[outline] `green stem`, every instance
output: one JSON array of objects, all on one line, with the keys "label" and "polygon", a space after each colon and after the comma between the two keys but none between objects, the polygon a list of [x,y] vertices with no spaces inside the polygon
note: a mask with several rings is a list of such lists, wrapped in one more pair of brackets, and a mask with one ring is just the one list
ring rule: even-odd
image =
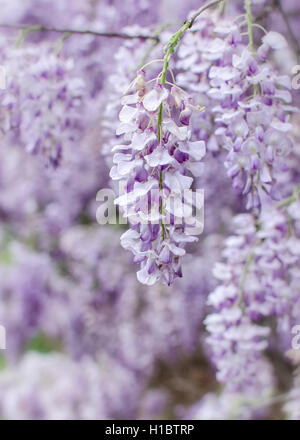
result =
[{"label": "green stem", "polygon": [[138,34],[134,35],[121,32],[100,32],[87,29],[83,30],[64,28],[49,27],[42,25],[34,25],[12,24],[4,24],[0,23],[0,28],[9,29],[13,29],[20,30],[20,34],[17,41],[20,44],[29,33],[34,32],[49,32],[61,34],[67,34],[67,33],[71,35],[75,34],[82,35],[92,35],[98,37],[104,37],[126,39],[155,40],[153,41],[160,42],[158,35],[148,35]]},{"label": "green stem", "polygon": [[166,23],[164,23],[158,26],[153,35],[154,39],[154,40],[147,50],[141,61],[141,66],[144,66],[146,63],[153,49],[159,44],[160,40],[160,33],[169,27],[174,25],[178,23],[168,22]]},{"label": "green stem", "polygon": [[[159,177],[159,182],[160,190],[164,189],[163,188],[163,178],[162,173],[160,170]],[[164,221],[161,221],[162,231],[162,238],[163,242],[165,238],[165,226],[163,222]],[[160,207],[160,214],[163,214],[163,201],[161,198]]]},{"label": "green stem", "polygon": [[57,41],[57,42],[55,46],[55,54],[58,56],[60,53],[63,47],[64,41],[69,38],[72,34],[69,32],[67,32],[61,36]]},{"label": "green stem", "polygon": [[[224,1],[225,0],[213,0],[201,7],[190,19],[183,23],[183,24],[177,32],[173,34],[167,46],[166,51],[164,58],[163,68],[161,74],[161,79],[160,81],[161,85],[164,85],[166,81],[166,76],[172,54],[174,53],[181,39],[184,32],[191,28],[199,15],[207,9],[216,5]],[[159,143],[161,142],[161,131],[163,115],[163,104],[160,104],[158,112],[157,135]],[[163,190],[163,178],[161,170],[159,176],[159,181],[160,189]],[[164,241],[165,235],[165,227],[162,221],[161,223],[162,227],[162,238]],[[163,214],[163,201],[161,201],[160,209],[160,213]]]},{"label": "green stem", "polygon": [[245,7],[247,23],[248,27],[249,45],[250,49],[253,55],[255,52],[254,48],[253,29],[253,22],[251,8],[251,0],[245,0]]},{"label": "green stem", "polygon": [[[255,256],[255,252],[253,251],[248,257],[246,261],[241,281],[240,293],[239,297],[239,301],[238,301],[240,306],[243,307],[244,288],[249,269],[253,261]],[[300,196],[300,184],[296,185],[292,194],[292,195],[283,200],[276,205],[277,208],[284,208],[289,206],[297,201]],[[292,219],[290,216],[289,221],[289,236],[291,236],[293,231],[293,228]],[[259,245],[262,241],[258,241],[254,246],[254,248]]]},{"label": "green stem", "polygon": [[221,16],[224,17],[226,11],[227,1],[228,0],[224,0],[222,4],[221,2],[219,6],[219,11]]},{"label": "green stem", "polygon": [[[238,300],[238,304],[240,308],[244,311],[245,307],[244,302],[244,294],[245,286],[248,274],[251,266],[255,258],[255,248],[261,244],[263,240],[259,240],[254,243],[254,244],[247,258],[242,275],[240,285],[240,291]],[[261,228],[260,227],[257,223],[256,225],[256,229],[257,231]]]},{"label": "green stem", "polygon": [[291,196],[278,203],[277,206],[278,208],[287,207],[293,203],[297,201],[300,195],[300,184],[295,187],[293,192]]},{"label": "green stem", "polygon": [[[245,8],[247,24],[248,29],[249,47],[252,54],[253,55],[255,55],[254,41],[253,34],[253,21],[251,9],[251,0],[245,0]],[[256,96],[258,91],[257,89],[257,85],[255,83],[253,86],[254,92],[254,96]]]},{"label": "green stem", "polygon": [[[166,81],[166,76],[172,54],[174,53],[185,31],[192,28],[196,20],[205,10],[218,4],[223,2],[225,0],[214,0],[209,2],[200,8],[189,20],[185,21],[178,31],[173,34],[167,46],[166,51],[164,58],[163,68],[162,71],[160,84],[164,85]],[[161,104],[159,108],[158,119],[158,134],[157,134],[159,142],[161,141],[161,131],[162,117],[163,105]]]},{"label": "green stem", "polygon": [[241,308],[244,309],[244,290],[245,284],[250,267],[254,259],[255,254],[252,252],[247,259],[242,276],[240,289],[240,293],[238,303]]}]

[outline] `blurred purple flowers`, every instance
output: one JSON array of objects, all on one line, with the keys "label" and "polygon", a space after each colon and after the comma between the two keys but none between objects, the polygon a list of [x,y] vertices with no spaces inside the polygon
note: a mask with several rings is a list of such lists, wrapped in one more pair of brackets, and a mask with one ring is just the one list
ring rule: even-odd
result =
[{"label": "blurred purple flowers", "polygon": [[[223,2],[196,17],[192,11],[205,3],[190,0],[180,7],[170,0],[68,2],[30,1],[17,6],[15,0],[2,6],[0,49],[0,74],[5,74],[5,86],[0,91],[0,325],[6,327],[6,350],[0,351],[0,419],[102,419],[183,418],[215,419],[300,418],[299,357],[293,338],[300,321],[300,166],[299,98],[292,85],[292,67],[297,66],[299,5],[295,2],[245,1],[229,2]],[[111,188],[116,192],[117,224],[101,226],[96,223],[97,190]]]}]

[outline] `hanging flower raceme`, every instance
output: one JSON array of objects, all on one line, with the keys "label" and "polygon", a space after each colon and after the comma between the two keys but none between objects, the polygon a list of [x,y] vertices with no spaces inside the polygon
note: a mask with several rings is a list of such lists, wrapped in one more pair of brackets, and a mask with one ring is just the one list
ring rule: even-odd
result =
[{"label": "hanging flower raceme", "polygon": [[137,274],[140,282],[151,285],[158,280],[170,285],[176,276],[181,276],[181,258],[185,253],[185,244],[198,239],[192,234],[202,232],[203,222],[193,214],[195,210],[201,211],[202,195],[191,191],[193,176],[199,174],[201,160],[205,153],[205,142],[191,140],[190,119],[193,112],[201,109],[194,106],[192,100],[177,86],[167,82],[162,85],[158,77],[154,85],[152,81],[146,82],[144,70],[140,70],[131,87],[136,89],[132,93],[125,95],[121,102],[123,106],[119,116],[120,124],[116,134],[124,137],[124,142],[114,147],[114,165],[110,172],[111,179],[123,181],[125,192],[115,200],[131,225],[129,230],[121,237],[121,245],[133,252],[135,262],[140,263],[141,267]]},{"label": "hanging flower raceme", "polygon": [[[234,225],[238,235],[228,238],[224,254],[227,259],[227,263],[217,263],[214,269],[214,274],[221,283],[208,297],[208,304],[214,308],[214,312],[208,315],[205,321],[209,334],[208,341],[212,351],[212,358],[217,368],[217,379],[226,385],[226,389],[231,392],[269,392],[273,385],[272,374],[269,363],[263,356],[262,352],[268,345],[266,339],[269,334],[269,328],[258,326],[244,310],[245,280],[252,250],[256,242],[256,231],[254,217],[248,213],[235,217]],[[247,287],[252,285],[247,276]]]},{"label": "hanging flower raceme", "polygon": [[[206,324],[210,335],[208,340],[212,348],[213,358],[218,370],[218,378],[230,390],[245,390],[251,385],[252,389],[263,388],[261,370],[257,367],[259,363],[268,365],[262,353],[269,345],[270,328],[260,325],[263,318],[272,316],[276,319],[278,340],[285,349],[289,348],[291,328],[298,322],[300,316],[299,301],[299,267],[300,260],[298,232],[296,228],[297,218],[294,214],[298,202],[294,201],[288,208],[288,213],[281,208],[262,211],[259,224],[251,214],[243,214],[236,217],[234,221],[236,235],[228,238],[224,252],[226,263],[219,263],[215,266],[214,273],[221,283],[209,296],[208,302],[216,311],[206,318]],[[271,381],[266,377],[266,383],[269,387]]]},{"label": "hanging flower raceme", "polygon": [[[178,83],[193,94],[197,94],[198,98],[208,109],[206,115],[211,114],[213,118],[200,116],[198,127],[199,138],[207,140],[208,149],[214,152],[221,147],[226,149],[228,153],[225,163],[228,175],[232,180],[233,186],[247,197],[247,209],[260,208],[262,192],[265,192],[275,199],[280,199],[276,186],[276,176],[287,169],[285,158],[293,148],[290,136],[291,128],[289,113],[294,110],[291,106],[290,79],[286,76],[279,75],[267,60],[270,51],[284,48],[286,43],[284,38],[276,32],[270,32],[263,37],[261,45],[255,53],[253,46],[249,48],[239,24],[222,18],[217,14],[208,14],[197,22],[197,32],[185,35],[178,53],[179,58],[176,66],[182,71],[178,76]],[[250,26],[248,33],[252,32]]]},{"label": "hanging flower raceme", "polygon": [[58,57],[49,43],[39,46],[35,45],[12,49],[5,54],[3,61],[7,74],[7,85],[6,90],[2,91],[0,96],[2,109],[6,116],[5,125],[1,124],[2,132],[16,136],[15,142],[22,144],[28,152],[46,159],[46,164],[55,167],[59,165],[64,149],[79,141],[84,128],[82,112],[82,106],[85,101],[85,86],[84,81],[74,75],[74,60]]},{"label": "hanging flower raceme", "polygon": [[281,42],[281,37],[278,33],[275,37],[267,34],[263,39],[263,44],[257,54],[253,54],[248,48],[244,48],[241,53],[232,55],[232,67],[211,68],[210,73],[211,94],[216,94],[220,103],[214,110],[216,116],[216,120],[220,125],[218,132],[224,142],[224,146],[229,152],[225,164],[228,174],[233,180],[233,186],[241,190],[248,198],[247,205],[248,209],[256,208],[260,209],[261,203],[262,190],[275,199],[279,199],[280,195],[276,192],[276,175],[288,169],[284,160],[292,148],[292,142],[290,134],[292,128],[289,119],[291,96],[288,90],[290,86],[290,81],[288,77],[278,75],[265,60],[265,51],[269,50],[273,37]]}]

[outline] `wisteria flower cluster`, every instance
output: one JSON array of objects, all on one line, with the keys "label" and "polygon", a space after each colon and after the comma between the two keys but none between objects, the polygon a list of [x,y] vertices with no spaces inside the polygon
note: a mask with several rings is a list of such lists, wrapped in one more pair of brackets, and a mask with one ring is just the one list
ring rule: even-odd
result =
[{"label": "wisteria flower cluster", "polygon": [[1,94],[1,104],[3,115],[1,130],[4,134],[19,138],[19,141],[30,154],[38,154],[45,158],[45,163],[55,167],[59,165],[63,152],[63,146],[67,145],[71,147],[79,141],[84,125],[82,112],[84,103],[85,89],[84,81],[74,75],[74,61],[70,59],[61,59],[56,56],[53,49],[47,45],[27,47],[26,50],[12,49],[6,51],[6,57],[1,61],[5,63],[6,70],[7,88]]},{"label": "wisteria flower cluster", "polygon": [[[218,371],[218,379],[225,383],[229,391],[254,390],[256,385],[261,391],[271,388],[271,373],[263,354],[270,342],[269,338],[271,331],[270,326],[260,325],[265,317],[272,317],[276,318],[277,332],[282,336],[292,328],[299,317],[299,290],[297,286],[299,281],[299,237],[295,236],[293,226],[296,220],[292,217],[293,205],[290,206],[289,214],[273,209],[263,213],[259,224],[251,214],[240,214],[234,220],[236,235],[228,238],[224,252],[226,263],[217,263],[214,270],[215,276],[222,282],[208,297],[208,304],[214,308],[215,312],[207,316],[205,321],[210,335],[208,339]],[[287,351],[289,347],[290,336],[281,342]],[[261,368],[257,368],[258,362],[262,363]]]},{"label": "wisteria flower cluster", "polygon": [[120,123],[116,135],[124,135],[124,140],[129,143],[114,146],[114,164],[110,176],[115,180],[125,180],[125,193],[115,201],[121,207],[126,207],[125,215],[130,221],[133,227],[121,236],[121,244],[135,254],[135,262],[141,263],[141,268],[137,275],[140,282],[151,285],[159,279],[170,285],[176,276],[181,276],[181,257],[185,254],[184,245],[195,240],[190,231],[195,225],[192,215],[193,199],[184,196],[191,188],[193,180],[192,175],[197,174],[199,163],[205,154],[205,143],[201,141],[191,141],[189,125],[192,112],[197,109],[181,89],[175,85],[167,86],[158,82],[153,86],[146,83],[144,70],[140,70],[134,82],[135,93],[125,95],[122,99],[123,107],[119,115]]},{"label": "wisteria flower cluster", "polygon": [[[270,32],[263,36],[260,47],[255,53],[253,47],[251,24],[249,28],[251,43],[249,48],[246,42],[240,25],[211,14],[199,20],[194,32],[185,36],[179,51],[177,66],[180,72],[178,82],[195,94],[212,112],[201,118],[200,122],[199,137],[208,141],[208,149],[214,151],[223,148],[228,151],[225,163],[228,175],[232,180],[233,187],[247,197],[247,209],[261,208],[262,191],[276,199],[280,198],[276,186],[277,175],[287,170],[285,159],[292,149],[290,113],[294,109],[291,105],[291,79],[286,75],[279,75],[267,60],[272,50],[285,49],[287,44],[283,36],[276,32]],[[213,132],[211,118],[213,118]]]}]

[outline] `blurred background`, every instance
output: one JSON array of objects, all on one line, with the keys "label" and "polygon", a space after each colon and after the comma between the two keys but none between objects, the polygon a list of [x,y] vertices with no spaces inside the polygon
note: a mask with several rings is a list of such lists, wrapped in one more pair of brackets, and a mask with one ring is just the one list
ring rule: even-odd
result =
[{"label": "blurred background", "polygon": [[[127,225],[99,225],[96,220],[96,194],[100,188],[109,188],[110,147],[115,143],[114,132],[117,121],[120,92],[127,80],[131,82],[140,61],[154,43],[148,40],[123,40],[115,38],[100,38],[93,35],[61,35],[50,32],[24,32],[21,25],[40,25],[50,28],[92,30],[102,32],[155,33],[163,23],[169,23],[164,39],[186,19],[189,12],[204,3],[198,0],[177,1],[135,0],[0,0],[0,65],[6,68],[6,90],[1,90],[0,124],[1,128],[0,163],[0,324],[6,328],[6,350],[0,350],[0,419],[156,419],[193,417],[195,405],[204,397],[210,408],[200,416],[206,418],[224,417],[226,402],[217,398],[221,388],[215,378],[215,372],[207,354],[203,321],[208,309],[207,296],[217,284],[212,274],[212,266],[220,260],[225,238],[232,232],[232,216],[245,211],[243,200],[232,188],[223,165],[224,156],[218,151],[205,158],[205,170],[200,182],[205,191],[205,232],[185,260],[182,278],[169,287],[158,285],[147,287],[138,283],[131,254],[120,247],[120,237]],[[300,8],[297,0],[284,2],[290,25],[286,25],[274,2],[253,0],[254,12],[258,22],[285,35],[291,48],[278,63],[287,72],[295,63],[295,47],[299,32]],[[274,354],[273,363],[279,366],[279,388],[285,392],[291,383],[291,367]],[[243,11],[243,2],[228,2],[228,14],[237,15]],[[282,409],[275,403],[267,417],[282,418]],[[300,160],[296,152],[291,160],[291,169],[298,175]],[[150,59],[162,54],[162,47],[155,47]],[[47,144],[55,145],[55,149],[40,153]],[[7,122],[7,109],[14,117]]]}]

